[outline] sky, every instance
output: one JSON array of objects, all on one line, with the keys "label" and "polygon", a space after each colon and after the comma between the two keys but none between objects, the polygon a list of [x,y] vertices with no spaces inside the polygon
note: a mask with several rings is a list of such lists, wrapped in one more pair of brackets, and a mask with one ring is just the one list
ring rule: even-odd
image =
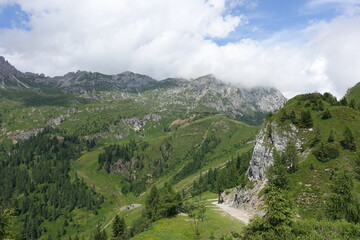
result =
[{"label": "sky", "polygon": [[126,71],[131,71],[148,75],[159,80],[169,77],[176,77],[190,79],[212,73],[219,79],[237,86],[252,87],[261,86],[278,88],[288,98],[300,93],[317,92],[331,92],[341,98],[350,87],[360,81],[360,0],[75,0],[0,0],[0,54],[21,71],[41,73],[50,76],[63,75],[71,71],[84,70],[109,74],[116,74]]}]

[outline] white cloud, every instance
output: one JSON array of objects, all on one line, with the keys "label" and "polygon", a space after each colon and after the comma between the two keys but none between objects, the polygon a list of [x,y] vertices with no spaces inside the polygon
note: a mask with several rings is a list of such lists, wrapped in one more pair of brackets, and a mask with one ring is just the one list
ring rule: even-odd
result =
[{"label": "white cloud", "polygon": [[[7,0],[19,3],[23,10],[31,13],[30,21],[31,31],[15,29],[0,30],[0,54],[6,57],[22,71],[30,71],[52,75],[62,75],[69,71],[84,70],[97,71],[105,73],[118,73],[127,70],[147,74],[158,79],[169,77],[179,77],[192,78],[211,73],[223,80],[245,86],[255,86],[264,85],[277,87],[289,97],[299,93],[318,91],[331,91],[340,96],[360,79],[360,28],[360,18],[356,15],[340,16],[328,22],[315,22],[303,30],[277,33],[272,38],[261,41],[246,39],[220,46],[210,39],[225,37],[246,22],[246,17],[229,15],[229,5],[237,6],[246,2],[235,0],[172,0],[107,0],[100,1],[90,0],[64,1],[46,0]],[[246,1],[248,3],[258,1]]]},{"label": "white cloud", "polygon": [[329,10],[329,8],[333,9],[335,6],[335,9],[339,12],[344,15],[353,16],[358,15],[360,12],[360,0],[310,0],[307,4],[306,6],[307,10],[313,11],[316,10],[321,12],[322,9]]}]

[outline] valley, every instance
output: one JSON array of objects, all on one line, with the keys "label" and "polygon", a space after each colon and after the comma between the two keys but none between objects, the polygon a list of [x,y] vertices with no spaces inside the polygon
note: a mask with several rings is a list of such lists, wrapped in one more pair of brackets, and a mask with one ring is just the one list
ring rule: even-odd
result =
[{"label": "valley", "polygon": [[350,239],[356,239],[360,234],[359,222],[360,216],[360,164],[359,159],[360,133],[358,127],[360,119],[358,85],[350,89],[345,97],[339,101],[329,93],[308,93],[286,100],[278,90],[271,88],[243,88],[225,84],[210,74],[193,80],[177,79],[156,80],[144,75],[129,72],[113,75],[80,71],[56,77],[20,72],[2,57],[0,63],[0,128],[0,178],[3,183],[0,187],[1,216],[13,222],[6,227],[9,239],[268,239],[339,239],[345,235]]}]

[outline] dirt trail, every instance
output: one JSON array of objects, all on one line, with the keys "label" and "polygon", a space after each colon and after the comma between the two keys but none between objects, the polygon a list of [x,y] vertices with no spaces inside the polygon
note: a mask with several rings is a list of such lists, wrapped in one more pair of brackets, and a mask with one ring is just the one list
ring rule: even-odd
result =
[{"label": "dirt trail", "polygon": [[218,204],[217,201],[215,201],[211,203],[216,206],[222,210],[224,212],[241,221],[247,225],[249,223],[253,216],[248,212],[244,210],[231,207],[231,206],[223,204]]},{"label": "dirt trail", "polygon": [[[139,207],[142,205],[140,204],[129,204],[131,205],[127,205],[120,208],[118,212],[119,213],[123,211],[128,210]],[[113,221],[115,219],[115,215],[102,229],[102,231],[108,227]]]}]

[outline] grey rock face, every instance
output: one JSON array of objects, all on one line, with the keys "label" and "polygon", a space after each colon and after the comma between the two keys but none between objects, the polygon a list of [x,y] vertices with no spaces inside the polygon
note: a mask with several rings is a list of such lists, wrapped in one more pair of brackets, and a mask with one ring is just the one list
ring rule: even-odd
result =
[{"label": "grey rock face", "polygon": [[284,152],[287,145],[290,140],[295,142],[296,148],[300,149],[302,144],[301,140],[297,139],[296,134],[298,130],[295,125],[291,125],[290,130],[285,130],[280,128],[276,123],[272,122],[273,123],[267,123],[261,130],[256,139],[256,142],[248,171],[248,176],[250,180],[255,181],[262,181],[266,180],[266,171],[274,162],[273,150],[275,149],[279,152]]},{"label": "grey rock face", "polygon": [[0,74],[4,76],[16,75],[15,76],[22,74],[21,73],[20,71],[19,71],[7,61],[6,61],[4,57],[0,56]]},{"label": "grey rock face", "polygon": [[80,71],[67,73],[63,76],[50,77],[46,77],[42,74],[27,73],[23,73],[19,71],[1,56],[0,57],[0,87],[3,88],[17,89],[28,88],[35,88],[40,89],[44,87],[48,88],[51,87],[60,89],[64,93],[82,93],[101,91],[111,91],[115,90],[132,91],[141,91],[145,87],[156,83],[157,81],[147,76],[130,72],[126,72],[115,75],[107,75],[95,72]]},{"label": "grey rock face", "polygon": [[254,215],[263,215],[264,213],[261,207],[263,205],[264,199],[259,196],[260,191],[265,187],[268,181],[266,174],[266,170],[274,163],[273,149],[279,152],[284,152],[289,141],[294,141],[297,148],[300,149],[302,144],[302,140],[297,138],[297,134],[298,130],[295,125],[290,125],[290,128],[284,129],[274,122],[266,122],[263,126],[257,137],[253,153],[248,170],[248,179],[254,182],[254,186],[252,188],[240,189],[236,189],[228,195],[223,197],[228,205],[236,208],[240,208]]},{"label": "grey rock face", "polygon": [[151,120],[155,122],[159,121],[163,118],[159,115],[155,114],[150,114],[146,115],[141,119],[135,117],[131,118],[125,118],[121,120],[126,124],[129,124],[133,130],[138,131],[140,131],[142,127],[143,127],[146,125],[147,121]]},{"label": "grey rock face", "polygon": [[[183,81],[178,85],[152,95],[153,99],[161,100],[162,106],[166,106],[175,104],[187,106],[190,101],[193,104],[188,107],[190,110],[201,106],[214,109],[220,112],[224,112],[240,119],[253,113],[274,111],[282,107],[286,100],[278,90],[272,88],[268,89],[264,88],[254,88],[250,89],[242,88],[238,88],[224,83],[217,79],[211,75],[207,75],[191,81]],[[254,119],[255,113],[252,118]]]},{"label": "grey rock face", "polygon": [[265,171],[273,162],[274,161],[273,156],[272,148],[270,146],[271,143],[269,138],[267,138],[266,133],[266,128],[262,128],[260,132],[257,137],[255,146],[254,148],[252,157],[250,161],[250,165],[248,171],[248,176],[250,180],[256,181],[265,179]]}]

